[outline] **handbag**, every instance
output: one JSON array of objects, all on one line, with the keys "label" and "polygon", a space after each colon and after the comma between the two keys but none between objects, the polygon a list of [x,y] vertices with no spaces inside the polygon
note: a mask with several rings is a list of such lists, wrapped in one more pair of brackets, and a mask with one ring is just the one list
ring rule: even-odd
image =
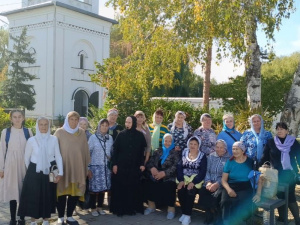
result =
[{"label": "handbag", "polygon": [[268,198],[270,199],[276,197],[277,192],[278,180],[278,170],[271,168],[271,166],[265,163],[269,163],[267,160],[259,169],[259,170],[261,173],[261,175],[260,176],[264,178],[264,182],[263,183],[261,196],[264,198]]},{"label": "handbag", "polygon": [[53,165],[50,170],[49,177],[49,182],[55,182],[57,175],[58,177],[59,171],[57,165]]}]

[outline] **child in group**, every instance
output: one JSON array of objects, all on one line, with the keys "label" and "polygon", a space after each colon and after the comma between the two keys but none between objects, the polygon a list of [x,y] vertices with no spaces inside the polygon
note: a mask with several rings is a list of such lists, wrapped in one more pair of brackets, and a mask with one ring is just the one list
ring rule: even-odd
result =
[{"label": "child in group", "polygon": [[[0,164],[0,202],[10,202],[10,212],[11,216],[10,225],[16,225],[17,223],[16,219],[17,203],[19,200],[22,188],[24,178],[26,173],[26,169],[24,160],[25,148],[27,140],[32,136],[32,131],[22,126],[25,118],[23,111],[19,110],[12,110],[10,113],[10,118],[12,126],[3,130],[1,134]],[[20,219],[18,222],[19,225],[25,225],[24,217],[20,217]]]}]

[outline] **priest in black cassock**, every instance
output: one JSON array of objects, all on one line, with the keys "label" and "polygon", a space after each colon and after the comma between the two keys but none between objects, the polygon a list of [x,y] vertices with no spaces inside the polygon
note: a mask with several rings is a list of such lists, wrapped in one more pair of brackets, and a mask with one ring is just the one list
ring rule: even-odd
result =
[{"label": "priest in black cassock", "polygon": [[143,214],[143,204],[141,196],[141,184],[140,177],[145,168],[144,165],[144,150],[147,145],[143,134],[136,129],[137,125],[137,119],[133,115],[126,118],[125,127],[127,128],[119,133],[113,145],[112,162],[113,168],[111,192],[110,211],[118,216],[127,215],[134,215],[138,212]]}]

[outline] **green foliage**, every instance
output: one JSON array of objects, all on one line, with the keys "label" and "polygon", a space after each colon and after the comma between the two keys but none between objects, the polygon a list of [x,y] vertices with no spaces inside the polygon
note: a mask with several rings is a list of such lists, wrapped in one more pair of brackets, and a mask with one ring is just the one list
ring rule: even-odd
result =
[{"label": "green foliage", "polygon": [[271,62],[263,63],[261,70],[262,75],[265,77],[271,77],[275,75],[281,78],[287,78],[292,79],[295,73],[300,62],[300,52],[294,52],[294,53],[288,56],[277,57],[273,60]]},{"label": "green foliage", "polygon": [[[110,107],[109,102],[109,100],[107,99],[104,104],[103,108],[100,108],[100,109],[92,105],[89,106],[89,113],[88,118],[90,126],[90,128],[92,132],[96,131],[97,126],[100,120],[104,118],[107,118],[107,113],[109,109],[115,107],[113,106]],[[120,123],[120,115],[117,122],[121,124],[123,124],[125,120]]]},{"label": "green foliage", "polygon": [[9,127],[11,124],[10,118],[8,113],[7,113],[2,109],[4,108],[0,108],[0,132],[5,128]]},{"label": "green foliage", "polygon": [[35,60],[32,53],[28,52],[28,47],[29,43],[26,39],[26,29],[24,28],[20,36],[15,37],[11,36],[11,38],[14,43],[13,47],[13,51],[8,51],[8,59],[11,67],[7,74],[7,80],[3,81],[1,88],[0,98],[1,98],[3,106],[10,108],[21,108],[23,107],[29,110],[33,110],[36,102],[34,97],[35,93],[32,84],[25,83],[32,80],[36,77],[24,71],[23,65],[26,63],[29,64],[34,64]]},{"label": "green foliage", "polygon": [[2,27],[0,27],[0,74],[1,72],[7,63],[7,52],[8,42],[9,34],[8,30],[7,30]]},{"label": "green foliage", "polygon": [[264,128],[267,130],[271,130],[273,119],[270,115],[269,112],[263,110],[262,108],[252,109],[251,110],[247,103],[244,105],[237,105],[235,111],[233,111],[233,114],[235,118],[236,129],[242,133],[246,130],[250,128],[250,126],[249,119],[252,115],[257,114],[261,115],[264,121]]},{"label": "green foliage", "polygon": [[229,111],[231,112],[235,111],[235,107],[238,105],[242,105],[247,104],[246,80],[245,76],[238,76],[235,78],[231,78],[230,77],[229,82],[220,84],[211,84],[210,93],[212,98],[221,98],[223,102],[223,107],[225,111]]},{"label": "green foliage", "polygon": [[[284,57],[276,57],[273,62],[263,63],[262,68],[262,108],[267,112],[270,117],[274,116],[283,111],[285,97],[289,91],[292,83],[292,79],[295,72],[300,61],[300,53],[295,53],[291,55]],[[211,85],[211,96],[214,98],[220,98],[223,100],[224,110],[234,112],[237,106],[242,106],[243,109],[247,109],[246,82],[246,76],[237,76],[236,78],[232,78],[226,83],[214,85]]]},{"label": "green foliage", "polygon": [[151,93],[151,96],[170,97],[202,97],[203,95],[203,78],[200,76],[192,72],[189,65],[183,63],[182,62],[181,67],[179,72],[175,72],[175,78],[174,76],[175,84],[173,88],[156,87]]},{"label": "green foliage", "polygon": [[25,127],[30,128],[33,133],[34,136],[36,133],[36,119],[32,118],[26,118],[25,121]]},{"label": "green foliage", "polygon": [[59,114],[57,118],[59,124],[58,124],[60,127],[63,126],[65,118],[65,116],[60,114]]},{"label": "green foliage", "polygon": [[[143,105],[136,104],[135,102],[131,101],[125,101],[120,104],[116,105],[110,104],[109,100],[105,102],[105,106],[101,109],[98,109],[94,107],[91,108],[91,115],[89,119],[92,129],[95,129],[98,123],[102,118],[106,118],[107,112],[109,108],[116,107],[119,111],[118,124],[124,125],[126,117],[134,114],[136,110],[141,110],[145,113],[148,123],[152,123],[153,113],[158,109],[162,109],[164,112],[164,117],[163,124],[167,125],[170,123],[172,123],[176,112],[180,110],[185,112],[187,116],[186,120],[192,127],[194,129],[199,128],[200,124],[199,120],[201,115],[206,112],[200,107],[194,107],[191,103],[183,101],[164,100],[160,99],[157,99],[149,101]],[[209,112],[213,119],[213,127],[218,134],[222,128],[222,117],[225,111],[221,110],[211,109]]]},{"label": "green foliage", "polygon": [[[163,0],[144,1],[122,0],[108,0],[107,4],[120,11],[119,25],[113,32],[111,37],[116,39],[112,43],[112,58],[105,60],[103,64],[97,64],[97,73],[91,76],[92,80],[103,87],[107,88],[111,103],[116,104],[123,101],[141,103],[146,104],[150,97],[155,96],[154,93],[161,89],[160,96],[170,94],[177,97],[177,94],[191,96],[186,93],[181,77],[185,68],[181,64],[188,65],[191,70],[193,66],[188,62],[206,63],[208,50],[211,46],[213,39],[217,44],[217,58],[220,59],[224,56],[231,57],[235,62],[245,58],[247,44],[244,39],[250,29],[250,34],[255,34],[257,23],[261,25],[267,39],[273,39],[274,30],[279,29],[282,18],[288,17],[293,10],[293,0],[255,0],[251,1],[237,0],[233,1],[213,0],[196,1],[192,0]],[[193,88],[197,90],[195,95],[199,96],[198,85]]]}]

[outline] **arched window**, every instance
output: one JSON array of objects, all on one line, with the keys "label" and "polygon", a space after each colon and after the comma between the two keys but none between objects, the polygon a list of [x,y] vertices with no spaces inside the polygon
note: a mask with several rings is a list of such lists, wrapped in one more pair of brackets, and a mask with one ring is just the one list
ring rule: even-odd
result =
[{"label": "arched window", "polygon": [[81,69],[85,69],[85,59],[88,58],[88,57],[85,51],[81,50],[83,51],[81,51],[78,53],[79,59],[79,68]]}]

